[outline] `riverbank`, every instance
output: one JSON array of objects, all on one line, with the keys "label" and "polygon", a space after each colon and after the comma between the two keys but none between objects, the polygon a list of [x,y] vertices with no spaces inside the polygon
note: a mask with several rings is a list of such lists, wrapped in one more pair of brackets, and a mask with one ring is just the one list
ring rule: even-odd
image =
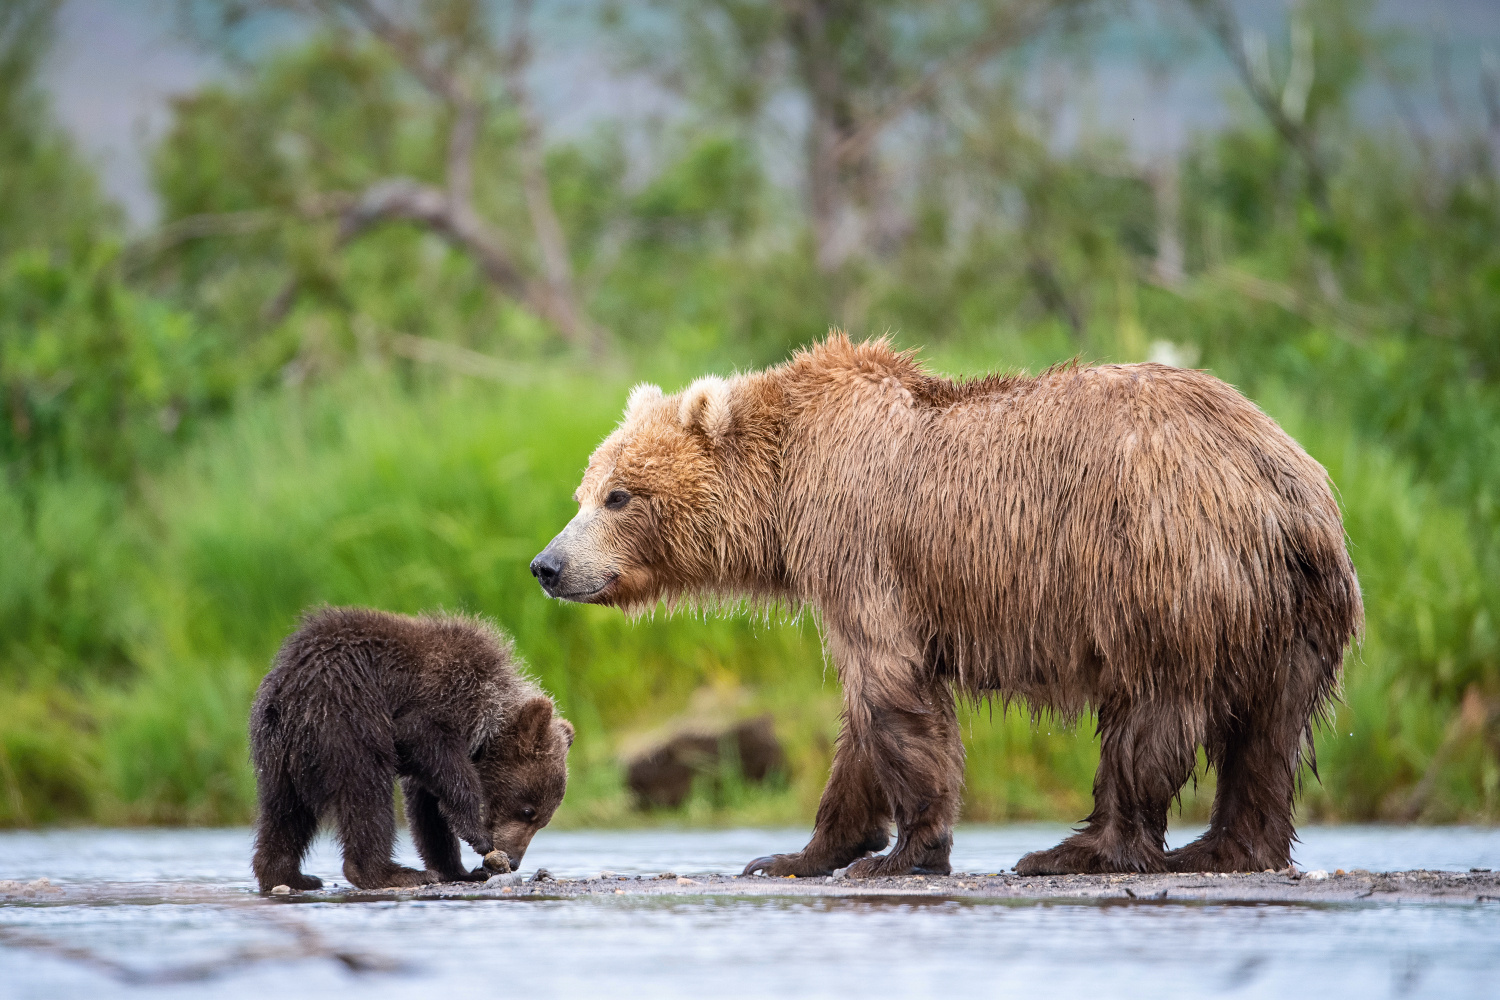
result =
[{"label": "riverbank", "polygon": [[[1163,902],[1321,904],[1417,902],[1468,904],[1500,904],[1500,873],[1488,871],[1303,872],[1295,869],[1262,873],[1123,874],[1056,876],[1023,876],[1001,873],[958,873],[947,876],[915,876],[854,880],[843,877],[784,878],[724,875],[681,876],[673,872],[626,876],[610,872],[584,878],[554,878],[543,868],[529,875],[496,876],[487,883],[442,883],[422,887],[361,890],[336,882],[319,891],[270,893],[264,899],[280,903],[359,903],[377,901],[449,901],[512,898],[566,899],[601,896],[690,897],[698,896],[883,898],[896,897],[1044,902],[1155,903]],[[230,902],[255,898],[244,888],[182,883],[105,882],[59,886],[44,877],[30,882],[0,881],[0,903],[76,904],[122,902]]]},{"label": "riverbank", "polygon": [[[1300,874],[1020,877],[1005,871],[1024,853],[1058,842],[1066,826],[960,827],[952,851],[958,875],[870,880],[738,877],[746,859],[802,843],[803,829],[542,831],[515,874],[484,884],[436,885],[401,891],[355,892],[343,877],[337,840],[318,838],[303,869],[325,880],[323,891],[261,896],[249,875],[251,830],[75,829],[0,833],[0,955],[8,996],[41,1000],[129,995],[141,987],[192,983],[193,995],[219,1000],[345,996],[355,988],[365,1000],[403,1000],[414,991],[461,996],[507,992],[534,998],[606,995],[623,998],[931,996],[960,1000],[1006,994],[1040,998],[1097,995],[1185,1000],[1235,989],[1238,995],[1489,997],[1500,966],[1500,829],[1473,827],[1303,827],[1294,855]],[[395,855],[404,864],[420,863],[404,837]],[[1169,829],[1169,845],[1187,842],[1198,829]]]}]

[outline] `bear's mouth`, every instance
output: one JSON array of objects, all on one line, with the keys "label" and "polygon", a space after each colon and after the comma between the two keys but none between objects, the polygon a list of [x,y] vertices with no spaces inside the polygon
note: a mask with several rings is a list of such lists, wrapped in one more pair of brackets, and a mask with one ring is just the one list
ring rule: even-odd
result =
[{"label": "bear's mouth", "polygon": [[597,603],[619,579],[620,573],[613,573],[607,577],[601,585],[589,591],[554,595],[565,600],[581,603]]}]

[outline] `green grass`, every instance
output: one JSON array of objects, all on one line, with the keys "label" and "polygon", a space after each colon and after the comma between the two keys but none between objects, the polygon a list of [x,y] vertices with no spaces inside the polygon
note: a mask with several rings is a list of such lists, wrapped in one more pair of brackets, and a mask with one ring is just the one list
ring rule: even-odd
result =
[{"label": "green grass", "polygon": [[[0,726],[0,824],[21,825],[61,821],[243,823],[254,809],[244,724],[254,687],[302,608],[322,603],[356,603],[409,612],[435,608],[483,612],[511,631],[534,673],[578,727],[571,790],[558,824],[807,822],[816,806],[836,734],[839,690],[810,620],[662,613],[632,622],[616,611],[548,601],[529,577],[527,561],[572,514],[571,492],[593,446],[615,421],[629,383],[562,375],[525,389],[467,381],[411,382],[401,371],[363,370],[311,391],[287,391],[246,406],[127,500],[80,483],[59,482],[38,501],[36,522],[60,527],[36,532],[27,564],[35,574],[51,566],[52,589],[9,582],[14,594],[86,594],[82,612],[101,614],[130,671],[114,677],[73,676],[64,665],[10,674]],[[1322,781],[1308,786],[1303,813],[1328,820],[1394,816],[1448,738],[1457,705],[1441,693],[1494,646],[1486,609],[1495,603],[1463,516],[1414,479],[1396,457],[1359,439],[1334,418],[1311,419],[1291,396],[1268,391],[1265,404],[1328,467],[1339,487],[1369,612],[1369,634],[1349,661],[1343,706],[1317,740]],[[698,795],[680,811],[641,816],[623,791],[618,755],[624,738],[682,710],[704,688],[730,693],[746,711],[772,711],[791,758],[785,781],[770,789],[730,787],[732,794]],[[970,759],[965,809],[969,820],[1077,819],[1087,812],[1097,745],[1089,723],[1070,729],[981,705],[964,715]],[[1448,748],[1422,816],[1435,820],[1500,818],[1492,757],[1462,740]],[[1205,816],[1212,779],[1185,793],[1184,811]]]}]

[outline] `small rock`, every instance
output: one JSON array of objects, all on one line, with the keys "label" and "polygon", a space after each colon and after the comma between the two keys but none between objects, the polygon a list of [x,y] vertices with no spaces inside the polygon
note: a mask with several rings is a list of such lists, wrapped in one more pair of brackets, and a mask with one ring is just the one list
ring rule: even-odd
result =
[{"label": "small rock", "polygon": [[485,869],[498,874],[505,874],[511,872],[512,868],[508,855],[505,851],[496,849],[484,855],[483,862]]},{"label": "small rock", "polygon": [[542,868],[538,868],[529,881],[534,883],[555,881],[549,870]]},{"label": "small rock", "polygon": [[678,878],[677,874],[672,872],[663,872],[654,877],[658,880],[669,880]]},{"label": "small rock", "polygon": [[830,874],[830,879],[834,881],[839,881],[846,880],[849,866],[847,866],[835,870]]},{"label": "small rock", "polygon": [[1329,878],[1329,874],[1326,870],[1316,869],[1305,873],[1304,877],[1310,880],[1325,880]]},{"label": "small rock", "polygon": [[1339,868],[1333,874],[1341,876],[1348,874],[1345,869]]},{"label": "small rock", "polygon": [[289,895],[292,891],[289,885],[280,884],[273,887],[271,890],[271,895]]},{"label": "small rock", "polygon": [[483,888],[511,887],[522,883],[522,876],[518,873],[510,872],[508,873],[498,874],[494,875],[483,884]]},{"label": "small rock", "polygon": [[677,885],[695,885],[699,884],[696,880],[683,876],[679,876],[676,880]]},{"label": "small rock", "polygon": [[613,894],[621,895],[626,894],[625,889],[615,889]]},{"label": "small rock", "polygon": [[609,879],[617,876],[616,872],[609,870],[602,870],[598,877],[601,879]]}]

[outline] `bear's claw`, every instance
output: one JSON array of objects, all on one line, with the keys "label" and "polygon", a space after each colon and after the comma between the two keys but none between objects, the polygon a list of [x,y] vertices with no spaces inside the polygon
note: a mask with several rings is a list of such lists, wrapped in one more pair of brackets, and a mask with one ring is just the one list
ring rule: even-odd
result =
[{"label": "bear's claw", "polygon": [[902,876],[907,875],[936,875],[945,876],[951,873],[951,867],[944,865],[943,867],[915,865],[890,855],[877,855],[856,860],[847,870],[847,878],[854,879]]},{"label": "bear's claw", "polygon": [[802,877],[824,876],[832,874],[832,870],[806,865],[801,854],[778,854],[756,858],[747,865],[741,875],[752,875],[758,872],[775,877],[785,877],[791,875]]}]

